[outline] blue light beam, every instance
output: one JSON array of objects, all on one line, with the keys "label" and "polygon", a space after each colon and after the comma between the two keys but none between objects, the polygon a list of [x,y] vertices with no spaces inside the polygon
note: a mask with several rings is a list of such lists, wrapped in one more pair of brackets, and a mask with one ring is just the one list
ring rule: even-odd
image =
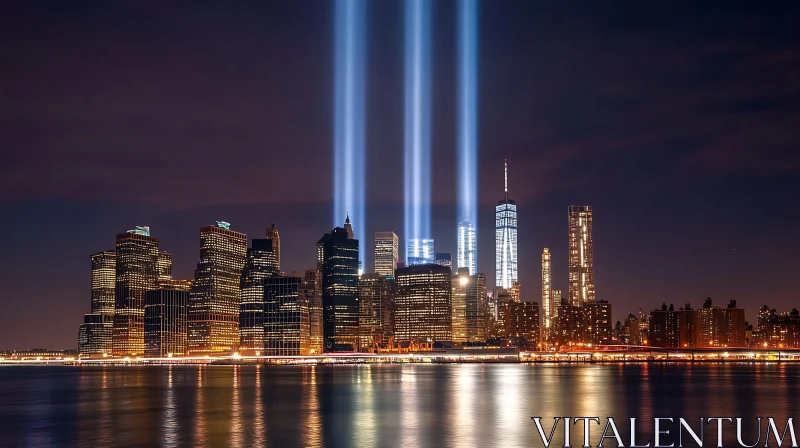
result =
[{"label": "blue light beam", "polygon": [[477,194],[478,184],[477,167],[478,135],[477,112],[478,105],[477,92],[478,69],[477,65],[478,13],[478,0],[460,0],[458,7],[458,89],[457,146],[457,211],[458,217],[457,224],[458,246],[457,261],[458,267],[469,267],[471,276],[477,273]]},{"label": "blue light beam", "polygon": [[[431,2],[427,0],[406,0],[405,7],[405,138],[404,146],[405,156],[404,172],[405,184],[405,229],[407,242],[431,239],[431,173],[430,169],[431,161],[430,147],[431,129],[430,97],[431,89],[431,63],[430,59],[431,23]],[[406,259],[412,254],[406,253]]]},{"label": "blue light beam", "polygon": [[[335,0],[335,22],[334,51],[335,55],[334,78],[334,199],[333,220],[334,226],[341,226],[348,212],[355,230],[361,232],[360,247],[365,239],[366,220],[365,209],[365,22],[367,0]],[[359,257],[363,264],[364,251],[362,246],[359,252]]]}]

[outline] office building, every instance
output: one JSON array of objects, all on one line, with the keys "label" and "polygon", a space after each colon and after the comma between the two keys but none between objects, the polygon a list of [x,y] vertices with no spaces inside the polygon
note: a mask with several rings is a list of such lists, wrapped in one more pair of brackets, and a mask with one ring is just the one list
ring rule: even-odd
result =
[{"label": "office building", "polygon": [[310,354],[311,347],[310,340],[310,319],[308,303],[304,294],[303,279],[296,275],[288,276],[269,277],[264,280],[264,356],[305,356]]},{"label": "office building", "polygon": [[408,243],[406,257],[406,266],[422,265],[435,263],[434,243],[434,239],[411,239]]},{"label": "office building", "polygon": [[538,345],[540,337],[539,314],[539,304],[536,302],[516,302],[512,301],[507,304],[507,309],[505,323],[505,334],[517,344],[534,348]]},{"label": "office building", "polygon": [[457,268],[468,268],[470,275],[477,275],[477,240],[475,224],[472,221],[466,220],[459,222],[457,230]]},{"label": "office building", "polygon": [[253,239],[247,252],[245,264],[242,272],[240,285],[239,320],[239,354],[247,356],[257,355],[264,351],[264,279],[275,276],[280,274],[277,262],[277,257],[274,251],[274,239]]},{"label": "office building", "polygon": [[358,290],[360,315],[359,328],[359,352],[375,352],[381,347],[391,342],[394,335],[394,278],[375,274],[363,274],[359,280]]},{"label": "office building", "polygon": [[110,355],[112,348],[113,320],[113,314],[96,313],[84,314],[84,320],[79,329],[78,353],[81,358],[98,358]]},{"label": "office building", "polygon": [[138,226],[134,229],[116,236],[115,293],[115,307],[113,320],[112,353],[116,356],[131,356],[142,355],[144,351],[144,293],[157,287],[158,277],[159,242],[158,238],[151,236],[149,227]]},{"label": "office building", "polygon": [[396,287],[395,302],[396,309],[395,316],[395,339],[399,342],[407,341],[418,347],[431,347],[435,341],[452,341],[452,274],[450,268],[432,264],[405,267],[396,271],[395,278]]},{"label": "office building", "polygon": [[452,260],[452,255],[449,253],[435,253],[435,264],[447,267],[453,269]]},{"label": "office building", "polygon": [[317,244],[318,262],[320,268],[322,283],[322,294],[324,337],[324,352],[352,352],[358,349],[359,330],[358,277],[359,245],[358,240],[350,238],[348,232],[345,228],[337,227],[320,239]]},{"label": "office building", "polygon": [[681,347],[680,336],[680,313],[674,310],[672,303],[668,306],[664,303],[659,310],[653,310],[650,314],[650,345],[654,347],[673,348]]},{"label": "office building", "polygon": [[189,300],[188,315],[188,349],[190,354],[198,355],[205,354],[213,355],[232,354],[237,350],[239,345],[240,295],[241,278],[247,252],[247,238],[245,234],[230,229],[230,223],[219,221],[214,225],[202,227],[200,231],[200,256],[195,273],[195,278]]},{"label": "office building", "polygon": [[268,229],[267,228],[265,238],[271,241],[273,255],[274,253],[276,270],[279,273],[281,268],[280,245],[280,238],[279,233],[274,223]]},{"label": "office building", "polygon": [[144,315],[145,325],[145,355],[149,357],[157,357],[180,356],[187,354],[188,312],[189,291],[187,285],[176,283],[165,282],[158,289],[145,292],[145,311]]},{"label": "office building", "polygon": [[578,306],[595,300],[595,291],[593,261],[592,216],[592,206],[573,206],[568,208],[569,234],[569,295],[572,305]]},{"label": "office building", "polygon": [[509,198],[508,191],[508,170],[507,161],[505,161],[504,182],[504,199],[500,201],[496,207],[495,218],[496,258],[496,286],[500,288],[510,289],[514,281],[518,280],[517,253],[517,208],[515,202]]},{"label": "office building", "polygon": [[469,275],[469,267],[458,268],[458,272],[454,274],[452,282],[452,317],[452,342],[482,342],[487,338],[488,310],[486,280],[484,274]]},{"label": "office building", "polygon": [[[113,316],[115,307],[116,269],[116,253],[112,251],[107,251],[91,255],[91,313],[98,313]],[[108,353],[111,352],[109,347]]]},{"label": "office building", "polygon": [[548,340],[550,336],[550,331],[552,326],[555,308],[552,298],[552,275],[551,256],[549,248],[544,248],[542,255],[542,310],[543,314],[542,325],[542,335],[544,340]]},{"label": "office building", "polygon": [[172,279],[172,254],[166,251],[159,251],[157,263],[158,277],[158,283],[167,282]]},{"label": "office building", "polygon": [[399,240],[397,235],[393,232],[375,232],[375,239],[374,272],[383,276],[393,276],[398,263],[399,253]]},{"label": "office building", "polygon": [[319,271],[315,269],[310,269],[305,271],[303,280],[302,289],[308,305],[309,321],[309,354],[314,355],[323,353],[324,347],[324,326],[321,281],[319,277]]}]

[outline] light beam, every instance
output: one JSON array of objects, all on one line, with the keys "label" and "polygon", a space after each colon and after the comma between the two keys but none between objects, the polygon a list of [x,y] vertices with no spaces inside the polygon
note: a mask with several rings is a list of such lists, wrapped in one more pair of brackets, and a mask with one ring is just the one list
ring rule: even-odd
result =
[{"label": "light beam", "polygon": [[[333,226],[341,226],[348,212],[354,226],[361,231],[360,245],[365,239],[365,162],[365,30],[366,0],[335,0],[335,22],[334,51],[335,55],[334,78],[334,194]],[[363,264],[364,250],[360,247],[359,257]]]},{"label": "light beam", "polygon": [[458,126],[457,193],[458,197],[457,254],[457,267],[468,267],[471,275],[477,274],[477,190],[478,185],[477,168],[477,140],[478,136],[477,113],[478,102],[477,97],[477,70],[478,0],[460,0],[458,8]]},{"label": "light beam", "polygon": [[405,179],[405,228],[407,244],[406,261],[424,259],[424,252],[430,251],[431,255],[430,263],[433,263],[433,243],[430,232],[431,182],[430,130],[431,126],[430,101],[431,69],[430,58],[431,22],[431,2],[427,0],[406,0],[405,7],[405,139],[404,147],[405,157],[404,171]]}]

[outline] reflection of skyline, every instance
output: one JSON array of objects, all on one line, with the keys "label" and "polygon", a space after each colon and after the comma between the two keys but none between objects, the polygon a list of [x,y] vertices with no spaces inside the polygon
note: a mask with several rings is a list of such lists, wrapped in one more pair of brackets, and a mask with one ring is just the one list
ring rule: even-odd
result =
[{"label": "reflection of skyline", "polygon": [[[698,416],[740,415],[745,423],[745,441],[752,442],[757,415],[784,419],[799,410],[794,398],[800,391],[800,365],[628,365],[590,364],[572,365],[466,364],[462,365],[327,366],[299,367],[241,366],[56,369],[71,377],[17,378],[13,384],[6,377],[26,369],[0,369],[0,422],[0,442],[16,446],[40,445],[51,442],[62,444],[189,446],[215,445],[234,446],[422,446],[521,446],[539,438],[529,417],[540,416],[548,433],[555,416],[600,416],[601,425],[592,424],[592,440],[601,433],[606,417],[613,416],[624,439],[629,439],[627,417],[638,417],[637,438],[642,444],[652,437],[652,417],[684,417],[696,429]],[[582,436],[582,423],[570,425],[574,447]],[[716,436],[716,425],[705,425],[705,440],[711,445]],[[555,444],[563,443],[563,421],[555,432]],[[725,431],[725,442],[735,443],[735,431]]]}]

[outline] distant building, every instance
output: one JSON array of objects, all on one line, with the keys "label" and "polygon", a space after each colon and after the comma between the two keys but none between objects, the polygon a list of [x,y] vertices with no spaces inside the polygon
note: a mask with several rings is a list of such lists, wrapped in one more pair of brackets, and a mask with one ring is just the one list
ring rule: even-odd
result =
[{"label": "distant building", "polygon": [[394,298],[395,292],[394,277],[376,274],[363,274],[359,280],[358,293],[360,315],[359,328],[359,352],[374,352],[384,344],[388,344],[393,340],[394,332]]},{"label": "distant building", "polygon": [[309,355],[311,350],[310,337],[310,319],[308,303],[304,294],[303,279],[296,276],[278,276],[264,279],[264,356],[302,356]]},{"label": "distant building", "polygon": [[406,255],[406,266],[422,265],[427,264],[435,264],[434,239],[410,239],[408,243]]},{"label": "distant building", "polygon": [[84,322],[79,326],[78,348],[80,358],[96,358],[111,355],[113,322],[113,314],[93,313],[84,315]]},{"label": "distant building", "polygon": [[496,270],[496,287],[510,289],[514,281],[518,280],[517,229],[517,207],[514,201],[508,198],[508,171],[507,160],[504,164],[504,199],[499,202],[495,209]]},{"label": "distant building", "polygon": [[159,251],[157,264],[158,278],[159,283],[168,281],[172,279],[172,254],[169,252],[161,250],[163,251]]},{"label": "distant building", "polygon": [[569,206],[568,214],[569,228],[569,296],[573,306],[578,306],[595,300],[595,290],[593,260],[592,217],[592,206]]},{"label": "distant building", "polygon": [[773,309],[768,320],[759,324],[762,334],[762,342],[760,347],[765,348],[800,348],[800,312],[795,308],[790,313],[777,314]]},{"label": "distant building", "polygon": [[435,263],[439,265],[448,267],[453,269],[452,259],[452,255],[449,253],[435,253]]},{"label": "distant building", "polygon": [[397,235],[393,232],[375,232],[375,252],[374,261],[376,273],[383,276],[393,276],[398,263],[399,253],[399,240]]},{"label": "distant building", "polygon": [[[468,268],[469,275],[477,275],[477,236],[475,224],[471,221],[467,219],[459,222],[457,230],[457,268]],[[451,270],[452,268],[452,259],[451,261]],[[437,261],[438,264],[438,256]]]},{"label": "distant building", "polygon": [[439,341],[452,341],[452,288],[451,269],[434,264],[428,264],[407,267],[397,270],[395,275],[396,289],[395,339],[400,342],[406,341],[424,345]]},{"label": "distant building", "polygon": [[240,342],[239,333],[240,309],[240,285],[247,252],[247,235],[230,229],[230,223],[220,221],[215,225],[200,228],[200,255],[195,274],[195,279],[189,300],[188,315],[188,346],[189,354],[231,354],[237,350]]},{"label": "distant building", "polygon": [[251,246],[247,251],[246,260],[242,273],[240,283],[239,322],[239,354],[250,356],[262,353],[264,349],[264,279],[280,275],[276,254],[273,247],[274,239],[253,239]]},{"label": "distant building", "polygon": [[[107,251],[91,255],[91,313],[105,314],[113,317],[115,307],[116,271],[116,264],[117,254],[112,251]],[[109,347],[108,353],[112,352]]]},{"label": "distant building", "polygon": [[452,342],[481,342],[487,339],[488,311],[486,280],[484,274],[469,275],[469,268],[458,268],[458,272],[454,274],[452,282],[452,303],[453,315],[452,319],[453,333]]},{"label": "distant building", "polygon": [[549,248],[544,248],[542,255],[542,304],[543,308],[542,331],[544,341],[549,339],[556,307],[552,299],[552,275],[551,256]]},{"label": "distant building", "polygon": [[116,356],[132,356],[144,354],[144,292],[156,289],[159,277],[158,267],[159,253],[159,245],[158,238],[151,236],[149,227],[137,227],[135,229],[116,236],[115,295],[115,308],[113,320],[112,353]]},{"label": "distant building", "polygon": [[661,309],[651,311],[650,318],[650,345],[654,347],[675,348],[681,347],[680,334],[680,322],[679,313],[674,310],[673,305],[668,306],[663,303]]},{"label": "distant building", "polygon": [[187,288],[176,283],[172,285],[165,284],[156,290],[148,291],[145,295],[145,355],[149,357],[166,357],[171,355],[180,356],[187,354],[187,343],[188,325],[187,327],[189,293]]},{"label": "distant building", "polygon": [[272,252],[274,253],[276,270],[276,271],[280,273],[281,265],[280,238],[279,233],[274,223],[266,230],[265,239],[271,240],[272,244]]},{"label": "distant building", "polygon": [[555,335],[552,340],[560,345],[576,345],[581,344],[606,345],[610,343],[612,339],[613,327],[611,315],[611,305],[606,301],[597,301],[583,304],[583,306],[574,306],[565,299],[557,309],[557,316],[555,320]]},{"label": "distant building", "polygon": [[510,301],[507,306],[505,326],[507,336],[519,343],[524,343],[524,345],[535,347],[538,343],[540,338],[539,313],[539,304],[536,302],[518,302]]},{"label": "distant building", "polygon": [[305,270],[302,286],[303,293],[307,303],[309,315],[309,354],[314,355],[323,353],[324,349],[324,324],[322,300],[321,280],[319,277],[319,272],[315,269]]},{"label": "distant building", "polygon": [[713,306],[710,297],[704,303],[702,308],[694,310],[689,304],[679,310],[674,310],[673,305],[662,304],[661,309],[652,311],[649,318],[649,345],[656,347],[699,347],[703,348],[714,347],[747,347],[746,340],[744,314],[744,310],[736,307],[736,302],[732,300],[726,308]]},{"label": "distant building", "polygon": [[358,275],[359,245],[358,240],[350,238],[347,230],[338,226],[320,239],[317,244],[318,260],[322,281],[322,296],[324,331],[324,352],[352,352],[358,349],[359,331]]}]

